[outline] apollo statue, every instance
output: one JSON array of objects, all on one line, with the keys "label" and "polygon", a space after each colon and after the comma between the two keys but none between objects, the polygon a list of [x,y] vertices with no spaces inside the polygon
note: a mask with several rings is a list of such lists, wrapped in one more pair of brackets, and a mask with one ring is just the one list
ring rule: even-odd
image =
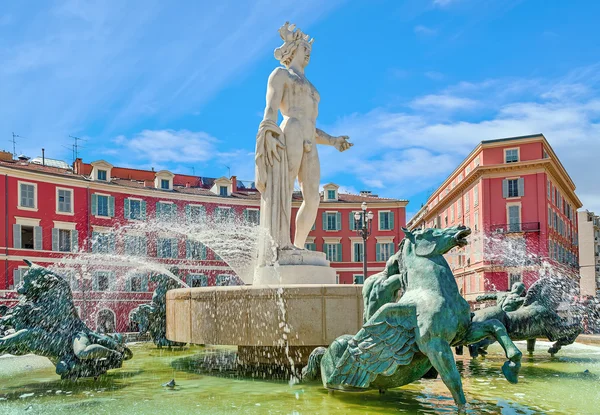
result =
[{"label": "apollo statue", "polygon": [[[260,223],[266,236],[259,245],[258,266],[271,264],[277,260],[277,252],[284,250],[303,249],[307,237],[315,221],[320,201],[319,187],[320,183],[320,167],[318,153],[316,144],[324,144],[333,146],[342,152],[354,145],[348,141],[348,136],[332,136],[317,128],[316,121],[320,97],[318,92],[305,75],[305,68],[309,62],[313,39],[287,22],[278,31],[284,43],[274,51],[274,55],[283,66],[275,69],[269,76],[266,97],[266,106],[257,136],[255,160],[256,187],[261,194],[261,206]],[[290,232],[292,196],[296,177],[299,182],[304,199],[296,218],[294,244],[292,244]],[[277,124],[278,110],[282,113],[283,120],[281,124]]]}]

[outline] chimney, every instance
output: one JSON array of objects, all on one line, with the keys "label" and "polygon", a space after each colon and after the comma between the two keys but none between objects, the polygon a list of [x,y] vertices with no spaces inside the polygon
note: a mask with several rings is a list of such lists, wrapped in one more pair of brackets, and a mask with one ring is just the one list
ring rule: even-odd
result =
[{"label": "chimney", "polygon": [[232,192],[236,192],[237,190],[237,177],[235,176],[231,176],[230,180],[232,181]]},{"label": "chimney", "polygon": [[188,188],[190,188],[190,183],[188,182],[187,181],[185,187]]},{"label": "chimney", "polygon": [[46,149],[42,148],[42,166],[45,166],[45,150]]},{"label": "chimney", "polygon": [[76,158],[73,164],[73,169],[75,174],[84,174],[83,167],[83,163],[81,158]]},{"label": "chimney", "polygon": [[372,192],[369,190],[361,190],[360,192],[360,196],[366,197],[370,197]]}]

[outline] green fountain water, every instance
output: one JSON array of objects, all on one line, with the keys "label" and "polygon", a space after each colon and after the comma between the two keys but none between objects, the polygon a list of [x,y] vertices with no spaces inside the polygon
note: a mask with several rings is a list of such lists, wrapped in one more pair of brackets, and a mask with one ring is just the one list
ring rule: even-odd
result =
[{"label": "green fountain water", "polygon": [[[293,414],[454,413],[456,408],[450,394],[440,380],[423,380],[380,395],[375,391],[364,393],[336,393],[331,395],[318,383],[290,385],[286,380],[277,381],[243,377],[233,372],[214,372],[209,374],[199,369],[204,358],[209,354],[233,352],[235,348],[211,348],[193,347],[172,351],[156,349],[150,342],[131,345],[135,358],[125,362],[121,369],[112,371],[96,380],[61,381],[54,372],[54,368],[46,359],[34,356],[0,358],[0,414],[63,414],[72,411],[88,414],[199,414]],[[466,356],[458,356],[457,360],[469,402],[467,414],[598,414],[600,406],[600,394],[598,388],[600,377],[600,347],[576,344],[566,347],[553,359],[547,354],[548,342],[539,342],[535,355],[524,358],[519,384],[511,385],[502,376],[499,369],[505,359],[499,347],[493,345],[486,360],[472,360]],[[178,385],[173,389],[161,386],[174,377]],[[524,351],[525,343],[518,344]]]}]

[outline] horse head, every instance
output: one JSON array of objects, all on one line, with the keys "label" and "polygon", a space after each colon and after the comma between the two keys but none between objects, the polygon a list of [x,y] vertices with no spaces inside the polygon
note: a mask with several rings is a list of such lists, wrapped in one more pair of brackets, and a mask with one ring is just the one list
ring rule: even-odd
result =
[{"label": "horse head", "polygon": [[415,255],[422,257],[431,257],[443,255],[456,246],[462,247],[467,245],[466,237],[471,234],[471,229],[462,225],[442,229],[432,228],[420,230],[410,231],[406,228],[402,228],[406,239],[412,244]]}]

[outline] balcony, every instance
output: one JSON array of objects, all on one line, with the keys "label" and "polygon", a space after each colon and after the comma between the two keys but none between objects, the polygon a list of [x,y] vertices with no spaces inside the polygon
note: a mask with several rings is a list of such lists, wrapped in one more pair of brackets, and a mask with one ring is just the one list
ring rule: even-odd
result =
[{"label": "balcony", "polygon": [[540,222],[526,222],[524,223],[519,223],[501,224],[491,225],[490,231],[494,233],[502,233],[500,234],[509,233],[534,232],[540,232]]}]

